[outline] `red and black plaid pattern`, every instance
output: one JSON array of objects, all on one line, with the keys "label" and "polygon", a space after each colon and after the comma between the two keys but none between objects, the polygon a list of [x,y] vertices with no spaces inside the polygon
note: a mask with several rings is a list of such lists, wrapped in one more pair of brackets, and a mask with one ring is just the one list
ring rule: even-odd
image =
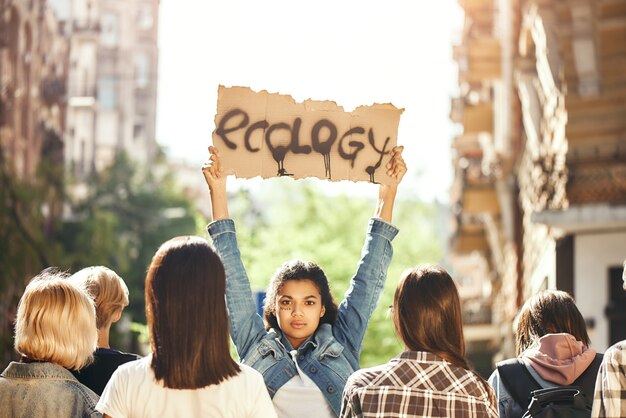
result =
[{"label": "red and black plaid pattern", "polygon": [[423,352],[405,352],[383,365],[357,371],[350,377],[343,393],[341,417],[381,418],[428,417],[441,417],[460,418],[481,417],[498,418],[497,401],[490,386],[476,374],[463,368],[454,366],[434,354]]},{"label": "red and black plaid pattern", "polygon": [[598,372],[598,376],[596,382],[592,413],[592,418],[620,418],[626,416],[626,340],[617,343],[611,347],[605,352],[602,363]]}]

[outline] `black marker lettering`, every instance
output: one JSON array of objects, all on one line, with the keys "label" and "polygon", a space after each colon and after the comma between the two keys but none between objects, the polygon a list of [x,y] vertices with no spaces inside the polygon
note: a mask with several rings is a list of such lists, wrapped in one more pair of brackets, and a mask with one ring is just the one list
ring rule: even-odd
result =
[{"label": "black marker lettering", "polygon": [[245,147],[248,151],[253,152],[258,152],[261,148],[253,148],[250,142],[250,138],[253,131],[258,129],[265,130],[270,125],[266,120],[262,120],[254,123],[248,127],[245,133],[244,140]]},{"label": "black marker lettering", "polygon": [[[248,124],[249,120],[248,114],[244,111],[240,109],[233,109],[224,115],[220,121],[217,128],[215,132],[224,142],[228,148],[232,149],[236,149],[237,145],[228,139],[225,134],[227,134],[240,129],[244,127]],[[239,115],[243,116],[239,124],[236,126],[228,128],[225,128],[226,124],[230,121],[230,119]]]},{"label": "black marker lettering", "polygon": [[307,145],[299,145],[299,136],[302,119],[298,117],[294,121],[292,129],[291,150],[294,154],[307,154],[311,153],[311,146]]},{"label": "black marker lettering", "polygon": [[[311,138],[313,149],[324,156],[325,174],[328,179],[331,179],[330,156],[330,151],[333,144],[337,138],[337,129],[334,123],[326,119],[322,119],[313,126],[311,133]],[[323,142],[321,142],[319,137],[320,131],[325,126],[329,131],[328,138]]]},{"label": "black marker lettering", "polygon": [[380,166],[384,155],[389,153],[389,151],[385,151],[388,144],[390,140],[390,137],[387,137],[383,146],[382,150],[377,149],[375,144],[373,132],[372,128],[370,128],[368,134],[369,142],[372,147],[376,152],[380,154],[380,157],[377,163],[373,166],[368,166],[365,171],[369,174],[370,178],[370,182],[375,183],[374,175],[376,171]]},{"label": "black marker lettering", "polygon": [[286,155],[289,150],[289,146],[279,145],[275,147],[273,145],[270,138],[273,131],[280,129],[284,129],[289,130],[289,125],[285,123],[272,124],[266,131],[265,134],[265,141],[267,145],[271,152],[274,159],[278,163],[278,167],[277,176],[289,176],[294,175],[287,173],[284,167],[284,160]]},{"label": "black marker lettering", "polygon": [[343,148],[343,140],[354,134],[361,134],[365,133],[365,129],[361,127],[356,127],[347,131],[342,137],[339,142],[338,148],[339,154],[343,159],[350,161],[352,169],[354,167],[355,161],[358,154],[365,146],[362,142],[356,141],[351,141],[347,144],[351,147],[353,147],[356,149],[351,153],[346,153]]}]

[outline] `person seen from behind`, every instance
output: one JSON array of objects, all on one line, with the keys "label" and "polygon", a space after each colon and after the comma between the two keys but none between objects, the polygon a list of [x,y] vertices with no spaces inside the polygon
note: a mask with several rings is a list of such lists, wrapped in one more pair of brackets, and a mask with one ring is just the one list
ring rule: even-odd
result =
[{"label": "person seen from behind", "polygon": [[[592,417],[597,418],[617,418],[626,416],[626,340],[622,340],[612,346],[605,352],[603,360],[598,373],[596,382],[592,413]],[[624,290],[626,290],[626,259],[623,264],[623,270],[622,277]]]},{"label": "person seen from behind", "polygon": [[395,331],[405,345],[405,351],[385,364],[357,371],[349,378],[343,393],[341,417],[375,418],[442,417],[468,418],[473,417],[485,417],[494,418],[498,417],[496,399],[492,389],[476,372],[472,371],[465,357],[465,348],[459,295],[454,281],[444,269],[432,266],[419,266],[404,273],[395,291],[392,312]]},{"label": "person seen from behind", "polygon": [[98,343],[93,362],[79,371],[74,373],[78,380],[100,395],[113,373],[120,365],[140,358],[140,356],[119,351],[110,347],[109,337],[112,324],[120,320],[124,308],[129,304],[128,289],[122,278],[109,268],[102,266],[94,266],[82,269],[71,276],[69,280],[84,286],[94,300],[96,309],[96,321],[98,332]]},{"label": "person seen from behind", "polygon": [[66,279],[67,275],[54,269],[46,269],[29,282],[19,302],[15,327],[15,349],[21,356],[20,362],[11,362],[0,376],[0,418],[28,417],[33,418],[95,418],[103,416],[95,409],[99,396],[78,381],[70,371],[81,368],[90,362],[97,343],[96,319],[93,303],[86,290]]},{"label": "person seen from behind", "polygon": [[[534,381],[542,388],[547,388],[570,385],[576,382],[591,381],[592,386],[602,357],[591,346],[585,322],[572,297],[567,292],[556,290],[544,290],[534,295],[527,300],[519,312],[516,335],[516,348],[517,358],[498,363],[498,367],[489,378],[489,382],[493,387],[498,398],[499,412],[501,418],[519,418],[526,412],[533,388],[529,387],[526,396],[516,399],[515,392],[512,388],[515,380],[522,379],[521,375],[506,382],[507,377],[501,373],[501,368],[506,364],[521,364],[525,367],[524,376],[528,372]],[[593,389],[584,394],[591,400],[593,395]]]},{"label": "person seen from behind", "polygon": [[276,415],[260,374],[250,367],[237,363],[230,357],[228,323],[224,297],[225,287],[225,274],[221,260],[205,239],[191,236],[174,238],[162,244],[152,259],[145,280],[145,298],[147,323],[150,334],[151,354],[145,358],[121,365],[113,374],[96,407],[105,417],[120,418],[130,417],[135,418],[164,417],[172,418],[217,417],[245,418],[250,417],[272,418]]}]

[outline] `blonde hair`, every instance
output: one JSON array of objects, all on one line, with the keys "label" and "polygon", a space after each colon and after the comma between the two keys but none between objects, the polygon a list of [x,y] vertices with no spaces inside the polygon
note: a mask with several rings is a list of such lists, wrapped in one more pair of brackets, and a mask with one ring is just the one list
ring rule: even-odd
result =
[{"label": "blonde hair", "polygon": [[82,269],[70,277],[71,281],[78,283],[85,287],[95,302],[96,314],[96,325],[99,330],[109,326],[112,322],[115,315],[123,310],[129,303],[129,292],[125,283],[121,277],[112,270],[103,266],[94,266]]},{"label": "blonde hair", "polygon": [[53,269],[46,269],[33,279],[27,286],[18,306],[15,331],[15,348],[18,353],[32,360],[46,361],[58,364],[68,369],[78,370],[90,362],[97,343],[97,332],[93,302],[85,289],[67,280],[67,276]]}]

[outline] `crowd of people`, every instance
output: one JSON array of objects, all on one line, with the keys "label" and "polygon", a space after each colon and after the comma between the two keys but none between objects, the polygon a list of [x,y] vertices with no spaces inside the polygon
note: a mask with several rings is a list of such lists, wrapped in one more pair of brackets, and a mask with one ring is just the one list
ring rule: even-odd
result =
[{"label": "crowd of people", "polygon": [[[593,350],[584,320],[570,294],[550,289],[531,296],[518,313],[516,335],[516,358],[500,362],[487,382],[473,370],[466,359],[460,298],[454,281],[446,270],[429,264],[407,269],[399,280],[390,309],[393,326],[405,349],[385,364],[360,370],[360,356],[368,323],[382,293],[393,251],[392,242],[399,230],[391,222],[397,187],[406,172],[401,146],[394,148],[386,171],[396,184],[379,186],[379,196],[374,215],[368,222],[360,261],[342,301],[336,304],[324,272],[316,263],[292,259],[280,266],[270,280],[262,316],[258,313],[238,246],[234,221],[229,217],[226,184],[218,150],[210,146],[208,162],[202,167],[211,198],[212,222],[206,227],[214,245],[199,237],[176,237],[162,244],[153,257],[145,279],[145,309],[150,338],[150,353],[144,357],[110,348],[109,332],[128,304],[128,290],[121,277],[107,267],[89,267],[70,276],[56,269],[46,269],[30,281],[19,303],[15,327],[15,348],[21,360],[10,363],[0,376],[0,417],[340,417],[528,417],[554,406],[553,416],[588,416],[614,418],[626,416],[626,341],[616,344],[603,355]],[[233,341],[241,362],[232,359],[229,340]],[[558,401],[541,401],[551,395]],[[623,282],[626,290],[626,261]]]}]

